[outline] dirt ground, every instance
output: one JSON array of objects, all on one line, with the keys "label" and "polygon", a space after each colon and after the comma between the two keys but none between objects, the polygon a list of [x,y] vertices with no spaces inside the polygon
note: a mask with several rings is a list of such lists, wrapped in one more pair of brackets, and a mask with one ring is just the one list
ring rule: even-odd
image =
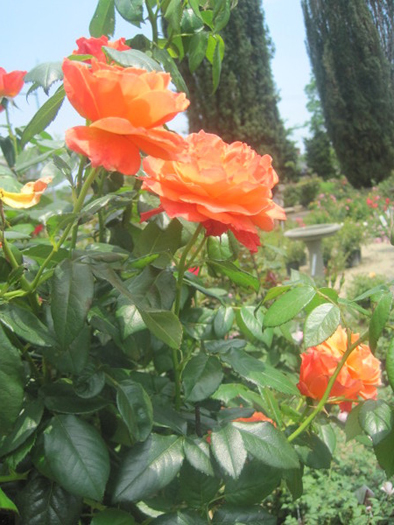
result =
[{"label": "dirt ground", "polygon": [[394,279],[394,246],[388,243],[373,243],[362,247],[362,251],[361,264],[353,268],[350,268],[345,271],[345,276],[346,280],[351,279],[351,276],[361,274],[369,274],[373,272],[377,275],[383,275],[389,280]]}]

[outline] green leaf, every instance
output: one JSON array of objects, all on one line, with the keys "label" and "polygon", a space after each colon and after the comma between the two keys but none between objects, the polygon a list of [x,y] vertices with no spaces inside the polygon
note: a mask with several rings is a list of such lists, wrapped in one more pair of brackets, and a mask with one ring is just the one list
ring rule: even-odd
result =
[{"label": "green leaf", "polygon": [[332,456],[334,454],[336,447],[337,442],[336,433],[332,425],[328,423],[329,424],[323,424],[318,427],[317,430],[318,437],[322,440],[329,450]]},{"label": "green leaf", "polygon": [[60,415],[52,418],[44,431],[44,449],[45,459],[54,478],[63,488],[72,494],[93,499],[101,502],[109,475],[110,467],[108,450],[102,438],[95,428],[73,415]]},{"label": "green leaf", "polygon": [[166,8],[164,12],[164,17],[169,23],[172,28],[178,31],[180,30],[180,23],[183,11],[182,0],[169,0]]},{"label": "green leaf", "polygon": [[73,213],[61,213],[63,214],[54,215],[49,218],[46,223],[46,227],[48,234],[49,238],[54,241],[59,232],[63,230],[72,223],[76,220],[77,216]]},{"label": "green leaf", "polygon": [[181,500],[186,501],[189,509],[191,507],[201,509],[211,501],[216,496],[221,484],[220,479],[210,476],[208,476],[195,469],[187,463],[184,463],[179,476],[180,489],[179,493]]},{"label": "green leaf", "polygon": [[186,272],[186,275],[184,276],[183,283],[199,291],[209,297],[212,297],[218,300],[222,304],[224,304],[223,296],[227,296],[227,291],[223,289],[211,288],[206,288],[202,285],[202,281],[199,277],[194,275],[190,272]]},{"label": "green leaf", "polygon": [[228,22],[230,18],[230,0],[216,0],[214,4],[213,16],[214,30],[218,33],[224,29]]},{"label": "green leaf", "polygon": [[[155,309],[170,310],[175,299],[176,291],[176,281],[172,272],[167,269],[163,271],[152,266],[148,266],[136,277],[125,282],[124,285],[126,286],[133,298],[133,303],[139,307],[145,309]],[[118,305],[123,305],[128,298],[124,297],[118,300]],[[131,304],[129,299],[128,304]]]},{"label": "green leaf", "polygon": [[[183,34],[199,34],[203,28],[204,24],[201,18],[201,16],[197,16],[194,11],[190,8],[184,8],[183,11],[181,21],[181,30]],[[193,48],[193,44],[191,44],[189,48]],[[204,54],[205,56],[205,51]]]},{"label": "green leaf", "polygon": [[386,437],[393,429],[394,416],[389,405],[381,400],[376,401],[372,400],[367,400],[360,409],[358,416],[360,424],[363,429],[371,438],[374,445],[376,445]]},{"label": "green leaf", "polygon": [[246,461],[247,454],[240,432],[235,427],[229,424],[218,431],[212,432],[211,437],[211,448],[216,459],[225,472],[235,479],[239,477]]},{"label": "green leaf", "polygon": [[[40,265],[53,250],[53,246],[49,244],[38,244],[29,247],[23,250],[22,254],[35,260],[36,260]],[[60,262],[69,256],[68,250],[61,248],[53,255],[52,262],[56,263]]]},{"label": "green leaf", "polygon": [[55,118],[63,102],[65,95],[64,86],[62,85],[53,96],[49,98],[37,112],[24,129],[21,138],[21,146],[22,148],[36,135],[40,133],[47,128],[47,127]]},{"label": "green leaf", "polygon": [[387,353],[386,360],[386,370],[389,382],[390,385],[392,390],[394,391],[394,339],[391,339]]},{"label": "green leaf", "polygon": [[25,373],[21,357],[17,349],[11,344],[2,327],[0,326],[0,424],[0,435],[7,435],[16,421],[21,410],[24,396]]},{"label": "green leaf", "polygon": [[165,70],[170,73],[172,82],[175,86],[178,92],[184,92],[189,98],[189,92],[186,84],[175,62],[166,49],[154,48],[153,51],[153,57],[162,64]]},{"label": "green leaf", "polygon": [[197,470],[209,476],[214,476],[214,473],[210,457],[209,444],[203,439],[194,438],[196,439],[186,438],[184,444],[184,450],[187,461]]},{"label": "green leaf", "polygon": [[385,471],[388,478],[394,475],[394,456],[393,452],[394,446],[394,429],[391,429],[390,433],[385,436],[378,444],[374,446],[376,457],[380,465]]},{"label": "green leaf", "polygon": [[163,253],[154,263],[154,267],[166,268],[172,256],[181,245],[182,224],[175,218],[164,231],[159,228],[155,222],[150,222],[144,229],[139,237],[138,245],[135,250],[135,256],[139,257],[154,253]]},{"label": "green leaf", "polygon": [[295,500],[301,497],[303,493],[303,468],[298,469],[292,469],[283,471],[283,476],[294,500]]},{"label": "green leaf", "polygon": [[292,288],[288,285],[284,286],[279,286],[269,289],[264,298],[263,304],[274,299],[280,295],[281,295],[291,289]]},{"label": "green leaf", "polygon": [[11,138],[9,137],[1,137],[0,135],[0,148],[6,161],[8,165],[8,166],[12,168],[15,164],[16,157],[15,156],[15,151],[13,142]]},{"label": "green leaf", "polygon": [[152,525],[205,525],[206,523],[196,512],[188,511],[177,511],[176,513],[172,513],[163,515],[153,520]]},{"label": "green leaf", "polygon": [[305,434],[305,433],[294,442],[294,446],[303,464],[314,469],[329,469],[331,465],[332,454],[326,444],[317,436],[314,434]]},{"label": "green leaf", "polygon": [[115,9],[114,0],[99,0],[98,4],[89,26],[89,32],[92,37],[100,38],[102,35],[111,36],[114,34],[115,28]]},{"label": "green leaf", "polygon": [[24,78],[24,82],[33,82],[33,89],[36,89],[38,87],[42,87],[47,95],[52,84],[63,79],[62,62],[47,62],[38,65],[28,72]]},{"label": "green leaf", "polygon": [[265,326],[272,327],[279,326],[291,320],[312,300],[315,295],[315,289],[311,286],[301,286],[291,290],[283,295],[276,301],[272,305],[265,314],[264,323]]},{"label": "green leaf", "polygon": [[180,470],[184,457],[182,439],[175,436],[163,436],[156,434],[151,435],[146,442],[135,445],[123,458],[119,470],[114,480],[113,489],[113,498],[115,502],[133,502],[150,496],[170,483]]},{"label": "green leaf", "polygon": [[109,57],[111,59],[118,64],[124,67],[132,67],[137,68],[144,69],[148,71],[162,71],[160,64],[150,57],[141,51],[136,49],[121,51],[107,47],[103,47],[104,51]]},{"label": "green leaf", "polygon": [[249,381],[261,387],[269,386],[276,390],[287,394],[299,396],[299,392],[295,385],[290,381],[288,377],[279,371],[269,366],[240,350],[231,349],[225,354],[220,355],[220,359],[230,365],[234,371]]},{"label": "green leaf", "polygon": [[215,333],[218,338],[223,338],[230,330],[233,324],[235,317],[234,310],[230,307],[225,306],[221,306],[216,313],[213,325]]},{"label": "green leaf", "polygon": [[14,168],[15,171],[22,174],[32,167],[42,163],[43,162],[52,155],[53,155],[53,151],[48,151],[38,156],[33,148],[26,149],[19,154]]},{"label": "green leaf", "polygon": [[34,477],[28,483],[18,495],[18,506],[20,513],[21,523],[32,525],[75,525],[78,521],[82,508],[82,499],[78,497],[71,495],[56,484],[49,480],[41,477]]},{"label": "green leaf", "polygon": [[237,255],[237,249],[232,240],[231,233],[225,233],[218,237],[208,237],[207,242],[207,252],[210,260],[223,261],[231,259],[235,259]]},{"label": "green leaf", "polygon": [[177,349],[179,348],[182,340],[183,331],[182,330],[182,326],[178,318],[173,312],[156,310],[145,310],[139,309],[141,316],[148,329],[159,339],[172,348]]},{"label": "green leaf", "polygon": [[55,346],[56,342],[49,333],[47,328],[30,310],[26,310],[18,306],[14,303],[11,303],[0,306],[0,322],[19,337],[34,345],[42,347],[49,346]]},{"label": "green leaf", "polygon": [[76,394],[81,398],[86,399],[90,399],[97,396],[103,389],[105,385],[106,381],[105,374],[102,370],[98,369],[93,362],[90,362],[78,376],[74,382],[74,389]]},{"label": "green leaf", "polygon": [[1,488],[0,489],[0,510],[3,510],[12,511],[16,513],[19,513],[17,508],[16,506],[11,499],[8,498]]},{"label": "green leaf", "polygon": [[208,263],[214,270],[228,277],[231,281],[240,286],[247,289],[250,288],[257,292],[259,289],[259,280],[252,275],[242,270],[235,265],[231,262],[227,261],[221,261],[221,262],[210,260]]},{"label": "green leaf", "polygon": [[126,300],[122,298],[119,298],[118,303],[119,306],[116,311],[116,318],[120,329],[121,335],[123,341],[128,337],[133,334],[145,329],[146,326],[137,307]]},{"label": "green leaf", "polygon": [[139,28],[143,20],[143,0],[115,0],[115,5],[116,9],[123,18]]},{"label": "green leaf", "polygon": [[124,511],[119,509],[114,509],[108,508],[102,512],[94,515],[90,525],[134,525],[135,521],[132,515]]},{"label": "green leaf", "polygon": [[154,419],[154,426],[160,426],[166,428],[172,429],[175,433],[180,434],[187,435],[187,421],[174,409],[168,405],[167,397],[165,400],[155,398],[153,401]]},{"label": "green leaf", "polygon": [[389,293],[382,295],[374,311],[370,321],[369,330],[369,344],[372,351],[376,349],[378,340],[381,335],[385,325],[389,317],[392,305],[393,297],[391,291]]},{"label": "green leaf", "polygon": [[6,437],[0,446],[0,457],[10,453],[15,450],[25,442],[36,430],[42,418],[44,407],[41,401],[37,400],[31,402],[27,405],[19,416],[11,432]]},{"label": "green leaf", "polygon": [[214,393],[220,384],[223,378],[223,373],[221,363],[217,358],[200,353],[199,355],[192,358],[187,364],[183,373],[183,377],[185,396],[188,401],[195,402],[204,400]]},{"label": "green leaf", "polygon": [[205,31],[200,31],[194,35],[191,39],[190,43],[189,60],[189,69],[191,73],[194,73],[201,63],[204,60],[208,43],[209,34]]},{"label": "green leaf", "polygon": [[151,432],[153,424],[153,411],[152,404],[148,395],[140,384],[130,380],[124,380],[119,383],[117,387],[117,406],[122,417],[134,441],[145,441]]},{"label": "green leaf", "polygon": [[296,452],[292,446],[287,440],[283,433],[278,430],[274,425],[268,422],[258,423],[246,423],[236,422],[232,424],[238,431],[241,434],[244,445],[247,451],[265,464],[275,468],[284,469],[292,469],[299,468],[299,463]]},{"label": "green leaf", "polygon": [[76,395],[75,391],[69,383],[55,383],[43,386],[40,390],[40,394],[42,397],[46,408],[52,412],[57,412],[67,414],[86,414],[96,412],[109,404],[107,400],[103,398],[96,398],[84,399]]},{"label": "green leaf", "polygon": [[47,348],[43,349],[44,357],[59,371],[65,373],[69,373],[76,375],[82,372],[86,365],[89,357],[90,344],[90,328],[86,325],[70,345],[64,349],[58,347]]},{"label": "green leaf", "polygon": [[215,93],[219,85],[220,81],[221,72],[222,60],[220,46],[220,42],[217,42],[214,52],[213,61],[212,75],[213,83],[213,88],[212,93]]},{"label": "green leaf", "polygon": [[94,280],[89,266],[67,259],[56,267],[52,280],[52,292],[51,311],[56,337],[62,348],[66,348],[70,345],[83,329],[88,313],[92,303],[94,291]]},{"label": "green leaf", "polygon": [[309,304],[305,308],[305,312],[308,314],[317,307],[325,303],[334,302],[332,303],[338,304],[339,299],[338,294],[334,289],[330,288],[322,287],[324,288],[319,288],[318,292]]},{"label": "green leaf", "polygon": [[359,419],[359,413],[362,406],[359,404],[351,410],[351,411],[348,415],[345,425],[346,442],[354,438],[363,433],[363,430],[360,424]]},{"label": "green leaf", "polygon": [[214,515],[212,522],[215,525],[277,525],[277,518],[268,513],[267,511],[258,506],[246,507],[225,504],[218,508]]},{"label": "green leaf", "polygon": [[340,323],[340,316],[341,318],[340,310],[337,306],[330,303],[325,303],[318,306],[307,316],[304,327],[304,343],[307,348],[318,345],[328,339],[335,331]]},{"label": "green leaf", "polygon": [[258,340],[263,343],[265,340],[263,336],[263,317],[260,311],[255,312],[256,308],[253,306],[242,306],[236,313],[237,324],[240,330],[246,337],[252,341]]},{"label": "green leaf", "polygon": [[258,503],[273,492],[275,488],[279,485],[281,477],[280,471],[256,461],[252,461],[246,464],[240,476],[237,480],[230,479],[226,482],[224,496],[226,502],[234,505],[247,506]]}]

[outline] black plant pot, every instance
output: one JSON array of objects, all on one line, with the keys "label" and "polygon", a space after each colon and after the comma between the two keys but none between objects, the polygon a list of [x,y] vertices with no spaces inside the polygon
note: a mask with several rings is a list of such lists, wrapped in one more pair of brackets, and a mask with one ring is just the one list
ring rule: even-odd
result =
[{"label": "black plant pot", "polygon": [[299,262],[295,261],[291,262],[286,263],[287,276],[288,275],[289,277],[291,274],[291,270],[299,270],[300,264]]},{"label": "black plant pot", "polygon": [[360,248],[356,248],[349,254],[346,260],[346,267],[350,268],[358,266],[361,262],[361,250]]}]

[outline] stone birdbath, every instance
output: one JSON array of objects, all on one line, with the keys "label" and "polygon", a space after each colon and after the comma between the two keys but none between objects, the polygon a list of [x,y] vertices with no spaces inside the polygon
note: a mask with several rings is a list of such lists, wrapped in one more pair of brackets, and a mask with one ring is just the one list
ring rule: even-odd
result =
[{"label": "stone birdbath", "polygon": [[343,226],[339,224],[318,224],[310,226],[297,228],[286,231],[284,235],[290,239],[295,240],[300,240],[306,243],[309,253],[309,257],[310,273],[312,277],[324,277],[324,266],[321,245],[321,239],[334,234]]}]

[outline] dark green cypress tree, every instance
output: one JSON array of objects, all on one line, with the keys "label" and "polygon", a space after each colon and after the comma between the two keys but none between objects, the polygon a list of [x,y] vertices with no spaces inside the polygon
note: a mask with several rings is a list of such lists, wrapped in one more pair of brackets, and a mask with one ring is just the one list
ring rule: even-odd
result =
[{"label": "dark green cypress tree", "polygon": [[270,64],[273,50],[264,21],[260,0],[240,0],[237,6],[232,10],[229,22],[221,34],[225,43],[225,53],[222,65],[220,83],[216,92],[212,95],[212,67],[206,60],[192,75],[189,71],[187,64],[181,64],[181,71],[189,88],[191,103],[188,113],[190,133],[203,129],[208,132],[216,133],[229,143],[238,140],[245,142],[261,154],[269,153],[273,158],[275,167],[280,177],[293,178],[297,175],[296,167],[297,157],[295,145],[289,140],[278,110],[278,97],[272,75]]},{"label": "dark green cypress tree", "polygon": [[311,114],[311,118],[309,122],[309,127],[310,137],[304,140],[305,150],[305,159],[309,171],[325,179],[332,178],[338,176],[337,163],[336,157],[325,126],[323,112],[317,90],[315,78],[312,78],[310,82],[304,89],[308,99],[307,108]]},{"label": "dark green cypress tree", "polygon": [[381,45],[379,35],[371,13],[365,0],[302,0],[308,44],[308,50],[323,110],[326,127],[339,161],[342,171],[355,187],[370,186],[388,177],[394,166],[394,96],[390,81],[390,67]]},{"label": "dark green cypress tree", "polygon": [[391,71],[391,80],[394,90],[394,0],[367,0],[367,4],[372,14],[375,25],[378,31],[381,46],[386,57],[390,65]]}]

